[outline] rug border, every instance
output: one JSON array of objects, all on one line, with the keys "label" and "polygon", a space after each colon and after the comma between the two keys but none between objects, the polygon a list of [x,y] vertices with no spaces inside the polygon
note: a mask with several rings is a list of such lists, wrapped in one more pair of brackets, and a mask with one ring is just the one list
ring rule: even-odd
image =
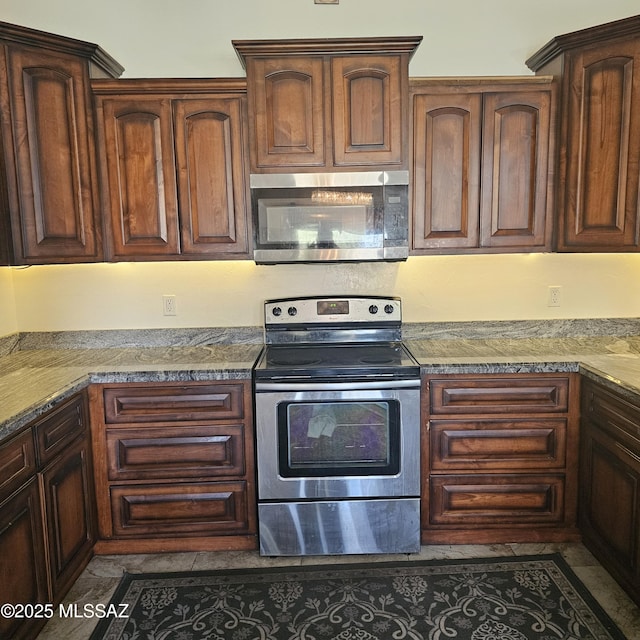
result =
[{"label": "rug border", "polygon": [[[602,624],[613,640],[629,640],[580,579],[559,551],[547,554],[508,556],[491,556],[479,558],[432,559],[426,560],[405,560],[320,564],[288,565],[260,568],[217,569],[169,572],[148,572],[140,573],[124,571],[117,588],[109,600],[109,604],[117,603],[127,592],[131,584],[136,581],[148,579],[168,579],[182,577],[188,574],[199,577],[214,577],[218,575],[247,575],[289,573],[304,570],[305,573],[348,570],[362,570],[373,567],[380,568],[400,568],[408,566],[471,565],[486,563],[501,564],[512,564],[520,562],[553,561],[568,579],[571,585]],[[101,618],[88,640],[102,640],[112,622],[112,618]]]}]

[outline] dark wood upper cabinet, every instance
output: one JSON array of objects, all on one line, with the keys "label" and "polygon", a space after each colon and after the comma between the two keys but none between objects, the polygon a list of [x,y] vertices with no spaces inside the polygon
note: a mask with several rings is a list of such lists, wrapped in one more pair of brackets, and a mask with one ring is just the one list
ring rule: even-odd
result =
[{"label": "dark wood upper cabinet", "polygon": [[557,37],[527,60],[527,65],[537,73],[554,75],[559,79],[561,88],[561,117],[559,131],[559,160],[557,200],[557,250],[562,251],[638,251],[639,208],[638,187],[640,171],[640,112],[637,107],[640,102],[640,16],[629,18]]},{"label": "dark wood upper cabinet", "polygon": [[552,187],[554,138],[555,90],[550,78],[528,79],[416,79],[411,81],[413,154],[412,161],[413,253],[479,251],[543,251],[550,249],[553,208]]},{"label": "dark wood upper cabinet", "polygon": [[407,169],[408,63],[422,37],[394,38],[303,40],[233,41],[234,46],[247,69],[250,138],[253,142],[251,150],[251,172],[332,170]]},{"label": "dark wood upper cabinet", "polygon": [[244,80],[220,79],[216,80],[155,80],[97,81],[92,83],[99,127],[97,136],[103,188],[103,209],[106,227],[107,258],[111,259],[224,258],[246,257],[248,251],[246,155],[245,150],[245,103],[246,85]]},{"label": "dark wood upper cabinet", "polygon": [[91,77],[117,77],[124,69],[97,46],[0,22],[0,118],[2,150],[1,175],[4,225],[11,237],[2,250],[4,262],[27,263],[78,262],[96,261],[102,258],[102,244],[98,214],[98,188],[92,132],[93,126],[89,81]]},{"label": "dark wood upper cabinet", "polygon": [[104,215],[108,229],[107,236],[108,256],[117,259],[140,256],[173,256],[179,253],[178,237],[177,194],[170,99],[143,96],[102,98],[99,94],[96,99],[98,119],[105,129],[98,136],[101,163],[103,167]]}]

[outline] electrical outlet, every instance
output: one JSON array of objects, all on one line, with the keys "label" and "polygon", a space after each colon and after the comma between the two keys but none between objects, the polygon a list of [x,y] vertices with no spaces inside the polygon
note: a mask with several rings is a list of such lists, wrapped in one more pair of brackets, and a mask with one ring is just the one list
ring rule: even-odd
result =
[{"label": "electrical outlet", "polygon": [[561,293],[562,287],[558,285],[553,286],[548,286],[548,295],[547,306],[552,307],[561,307]]},{"label": "electrical outlet", "polygon": [[162,295],[163,309],[163,315],[168,316],[173,316],[177,315],[176,295]]}]

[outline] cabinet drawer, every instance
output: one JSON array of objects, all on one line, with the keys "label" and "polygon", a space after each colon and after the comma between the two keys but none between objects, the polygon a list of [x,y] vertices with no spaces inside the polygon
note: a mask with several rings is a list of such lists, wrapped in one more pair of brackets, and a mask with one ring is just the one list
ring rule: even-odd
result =
[{"label": "cabinet drawer", "polygon": [[246,533],[248,529],[248,512],[245,482],[213,482],[166,485],[111,486],[111,499],[114,534],[119,537],[135,536],[148,537],[168,535],[217,535]]},{"label": "cabinet drawer", "polygon": [[196,478],[215,476],[236,476],[244,474],[244,429],[242,425],[194,426],[120,428],[109,429],[106,434],[108,462],[108,476],[110,480]]},{"label": "cabinet drawer", "polygon": [[241,419],[243,415],[243,384],[221,384],[217,383],[197,384],[192,383],[187,385],[164,385],[130,386],[113,388],[109,387],[104,389],[105,423],[138,423],[167,421],[214,420]]},{"label": "cabinet drawer", "polygon": [[17,489],[36,473],[36,458],[32,430],[27,429],[7,442],[0,446],[0,502]]},{"label": "cabinet drawer", "polygon": [[55,455],[67,447],[77,437],[83,434],[87,425],[85,395],[81,394],[73,397],[62,405],[48,413],[46,418],[36,423],[35,430],[39,461],[41,465],[48,463]]},{"label": "cabinet drawer", "polygon": [[502,474],[500,475],[469,475],[433,476],[430,481],[430,523],[436,525],[453,525],[467,528],[471,525],[499,526],[525,524],[533,525],[558,524],[563,521],[564,501],[564,475],[530,475]]},{"label": "cabinet drawer", "polygon": [[430,444],[431,470],[436,471],[455,469],[484,469],[488,470],[509,469],[515,470],[538,468],[550,469],[564,468],[566,461],[566,444],[567,424],[565,419],[556,419],[547,418],[538,420],[430,420]]},{"label": "cabinet drawer", "polygon": [[640,407],[623,398],[600,387],[597,387],[588,382],[584,382],[582,390],[582,416],[596,424],[613,437],[622,441],[632,451],[640,455]]},{"label": "cabinet drawer", "polygon": [[490,377],[439,380],[435,378],[429,382],[430,414],[478,414],[567,412],[569,381],[568,377],[534,376],[510,377],[512,378]]}]

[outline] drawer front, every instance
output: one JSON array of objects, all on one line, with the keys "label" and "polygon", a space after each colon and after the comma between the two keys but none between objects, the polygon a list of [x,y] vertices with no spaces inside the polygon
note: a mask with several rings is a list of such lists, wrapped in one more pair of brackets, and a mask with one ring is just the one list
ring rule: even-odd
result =
[{"label": "drawer front", "polygon": [[242,425],[200,426],[182,426],[169,427],[112,428],[106,431],[108,458],[108,476],[110,480],[148,479],[199,478],[215,476],[239,476],[244,474],[244,429]]},{"label": "drawer front", "polygon": [[430,420],[430,458],[432,472],[459,469],[513,470],[528,469],[560,469],[566,466],[566,445],[567,423],[565,419],[556,419],[547,418],[538,420]]},{"label": "drawer front", "polygon": [[197,383],[187,385],[155,384],[112,388],[104,388],[105,423],[138,423],[204,420],[243,419],[243,384]]},{"label": "drawer front", "polygon": [[35,429],[38,455],[40,464],[44,465],[56,455],[63,450],[79,436],[84,434],[87,424],[86,401],[83,393],[72,398],[59,407],[48,413],[46,417],[35,424]]},{"label": "drawer front", "polygon": [[569,379],[565,377],[527,376],[503,378],[485,376],[480,378],[430,380],[429,385],[430,414],[482,414],[567,412],[569,399]]},{"label": "drawer front", "polygon": [[118,537],[152,537],[169,535],[192,536],[248,533],[248,509],[245,482],[212,482],[166,485],[111,486],[111,499],[114,535]]},{"label": "drawer front", "polygon": [[7,442],[0,446],[0,502],[21,486],[32,476],[36,473],[36,458],[32,430],[27,429]]},{"label": "drawer front", "polygon": [[564,507],[564,477],[560,475],[469,475],[433,476],[430,481],[430,525],[449,525],[467,528],[471,525],[495,526],[502,527],[506,525],[556,525],[562,523]]},{"label": "drawer front", "polygon": [[640,407],[613,393],[585,381],[582,388],[582,419],[592,421],[613,437],[620,440],[632,451],[640,455]]}]

